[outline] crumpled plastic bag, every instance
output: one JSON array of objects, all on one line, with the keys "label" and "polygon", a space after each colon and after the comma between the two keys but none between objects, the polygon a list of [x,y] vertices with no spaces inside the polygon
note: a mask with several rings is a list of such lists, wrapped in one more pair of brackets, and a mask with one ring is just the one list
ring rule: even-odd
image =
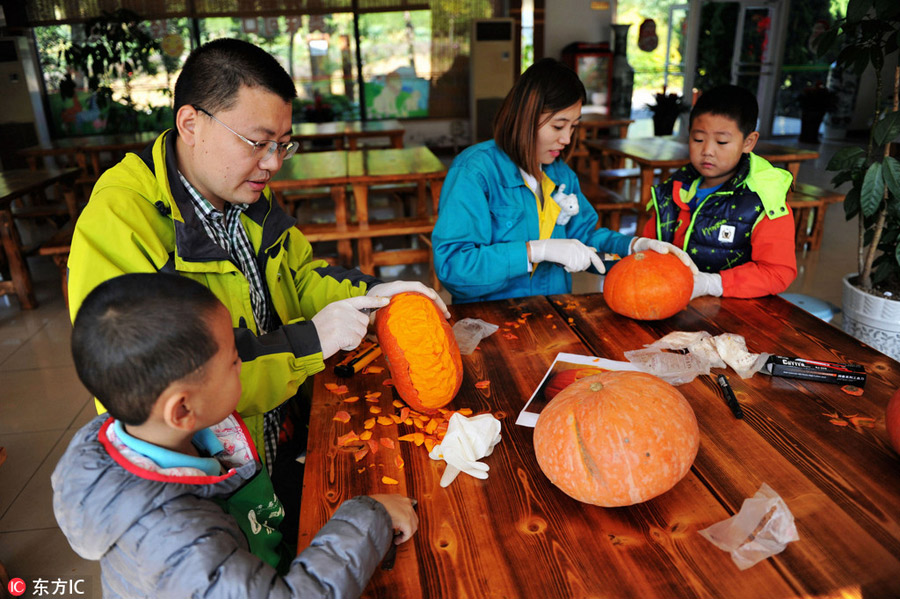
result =
[{"label": "crumpled plastic bag", "polygon": [[739,569],[744,570],[751,567],[762,560],[782,552],[788,543],[799,539],[793,516],[782,498],[764,482],[752,498],[745,499],[739,512],[734,516],[698,532],[705,538],[724,551],[730,552],[732,559]]},{"label": "crumpled plastic bag", "polygon": [[499,326],[484,321],[479,319],[466,318],[456,322],[452,328],[457,344],[462,355],[469,355],[473,353],[479,342],[484,338],[491,335],[498,330]]},{"label": "crumpled plastic bag", "polygon": [[729,365],[743,378],[749,378],[763,367],[770,354],[766,353],[754,354],[747,351],[745,340],[742,336],[730,333],[726,333],[713,337],[707,331],[689,332],[678,331],[669,334],[642,349],[625,352],[624,356],[640,370],[657,376],[674,385],[684,384],[691,381],[698,375],[710,374],[710,368],[724,368]]},{"label": "crumpled plastic bag", "polygon": [[766,353],[754,354],[747,351],[746,343],[744,337],[726,332],[713,338],[718,353],[727,364],[743,379],[749,378],[763,367],[771,354]]},{"label": "crumpled plastic bag", "polygon": [[649,347],[645,349],[633,350],[624,353],[626,359],[642,371],[656,376],[673,385],[679,385],[692,381],[697,375],[710,374],[709,364],[690,353],[685,354],[663,351],[658,348]]},{"label": "crumpled plastic bag", "polygon": [[430,459],[446,461],[447,465],[440,482],[441,487],[448,487],[461,471],[480,479],[487,479],[489,466],[477,461],[492,453],[494,447],[500,440],[500,421],[490,414],[482,414],[468,418],[456,412],[450,418],[447,431],[440,445],[435,445],[429,455]]}]

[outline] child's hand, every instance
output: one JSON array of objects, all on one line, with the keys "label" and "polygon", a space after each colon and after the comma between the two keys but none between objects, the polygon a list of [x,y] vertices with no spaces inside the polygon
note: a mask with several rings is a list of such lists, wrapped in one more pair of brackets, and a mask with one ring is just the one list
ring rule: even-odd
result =
[{"label": "child's hand", "polygon": [[384,506],[391,518],[393,530],[401,532],[401,535],[395,535],[394,544],[400,544],[408,540],[416,531],[418,527],[418,518],[414,509],[415,501],[414,499],[395,494],[378,494],[369,496]]},{"label": "child's hand", "polygon": [[662,254],[671,253],[686,265],[691,271],[695,275],[699,272],[697,267],[686,252],[672,244],[654,239],[642,237],[635,237],[632,242],[631,249],[631,253],[647,250],[655,251]]}]

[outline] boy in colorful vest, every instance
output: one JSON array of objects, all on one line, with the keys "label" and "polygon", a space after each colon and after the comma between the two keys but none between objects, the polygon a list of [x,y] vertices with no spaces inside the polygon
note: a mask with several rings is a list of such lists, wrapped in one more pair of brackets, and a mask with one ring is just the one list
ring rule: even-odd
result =
[{"label": "boy in colorful vest", "polygon": [[210,290],[189,278],[166,274],[128,274],[105,281],[88,295],[76,316],[72,338],[73,355],[79,378],[108,410],[77,432],[52,475],[54,513],[64,534],[79,556],[100,561],[104,598],[265,597],[358,597],[393,540],[406,541],[418,529],[411,499],[394,494],[357,497],[345,502],[298,557],[285,545],[278,527],[284,513],[245,424],[235,410],[241,391],[239,359],[229,312]]},{"label": "boy in colorful vest", "polygon": [[731,84],[714,88],[702,94],[691,111],[689,136],[690,164],[680,169],[668,180],[654,188],[650,207],[652,214],[642,233],[644,237],[662,240],[685,250],[698,267],[700,273],[695,274],[692,298],[705,295],[745,298],[758,297],[783,292],[797,275],[794,245],[794,218],[785,198],[793,179],[789,172],[774,167],[764,159],[752,153],[759,136],[755,128],[758,112],[756,98],[747,90]]}]

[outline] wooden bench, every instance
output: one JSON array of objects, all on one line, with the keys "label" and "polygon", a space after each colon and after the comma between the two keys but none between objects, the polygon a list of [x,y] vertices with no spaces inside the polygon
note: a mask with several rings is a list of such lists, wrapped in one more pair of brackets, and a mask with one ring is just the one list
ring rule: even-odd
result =
[{"label": "wooden bench", "polygon": [[[357,241],[361,239],[373,239],[406,236],[415,236],[425,247],[365,252],[362,245],[358,245],[358,253],[359,266],[362,271],[370,274],[374,273],[375,267],[425,262],[429,264],[430,276],[434,289],[441,289],[433,265],[430,236],[436,221],[436,217],[431,216],[422,218],[405,218],[338,225],[333,223],[297,225],[310,243],[334,241]],[[351,266],[346,263],[342,266]]]},{"label": "wooden bench", "polygon": [[635,215],[639,217],[638,205],[634,202],[617,193],[598,184],[587,181],[581,181],[581,188],[582,192],[598,214],[598,227],[604,227],[618,232],[621,227],[622,216]]}]

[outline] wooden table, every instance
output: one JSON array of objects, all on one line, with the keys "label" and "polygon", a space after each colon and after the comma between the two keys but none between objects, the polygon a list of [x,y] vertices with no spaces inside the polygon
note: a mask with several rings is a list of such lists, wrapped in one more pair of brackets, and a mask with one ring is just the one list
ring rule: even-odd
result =
[{"label": "wooden table", "polygon": [[614,119],[598,113],[583,113],[580,120],[575,141],[575,146],[569,160],[575,161],[575,172],[582,172],[589,161],[589,151],[584,145],[587,140],[598,139],[601,131],[616,129],[616,134],[614,138],[626,138],[629,126],[634,121],[630,119]]},{"label": "wooden table", "polygon": [[[608,156],[614,159],[629,159],[640,168],[640,206],[637,233],[640,233],[648,217],[643,209],[649,203],[656,170],[660,171],[659,180],[664,181],[672,170],[682,167],[690,162],[688,143],[675,140],[671,137],[654,137],[650,138],[606,139],[587,140],[585,144],[592,156],[591,165],[591,182],[597,183],[595,175],[603,156]],[[777,165],[783,165],[791,174],[795,182],[801,161],[818,159],[818,152],[761,141],[756,144],[754,153]]]},{"label": "wooden table", "polygon": [[64,138],[52,141],[48,144],[43,144],[24,149],[20,153],[27,158],[30,168],[38,168],[38,159],[48,156],[70,156],[74,161],[84,172],[87,177],[93,177],[95,181],[104,171],[100,156],[104,153],[111,153],[115,160],[130,151],[139,151],[152,142],[160,135],[155,132],[143,132],[130,134],[115,134]]},{"label": "wooden table", "polygon": [[76,201],[73,189],[74,181],[81,171],[77,168],[29,170],[28,169],[0,171],[0,239],[9,264],[11,281],[0,281],[0,295],[15,293],[24,309],[31,309],[37,306],[31,279],[26,262],[22,254],[22,245],[15,224],[12,202],[29,194],[43,193],[51,185],[62,184],[64,198],[70,217],[74,219],[77,214]]},{"label": "wooden table", "polygon": [[[345,264],[350,264],[350,240],[357,240],[357,258],[361,271],[372,274],[375,266],[398,262],[384,253],[373,253],[372,238],[376,233],[386,235],[419,234],[425,225],[423,219],[429,219],[432,227],[436,215],[443,180],[446,174],[446,167],[426,146],[413,148],[318,152],[304,153],[287,161],[269,183],[271,189],[277,194],[290,190],[328,187],[335,204],[335,223],[326,227],[337,236],[339,255]],[[386,184],[415,184],[418,188],[416,213],[418,217],[415,222],[407,222],[389,230],[374,229],[370,225],[368,199],[370,186]],[[355,220],[348,213],[345,190],[348,185],[352,190],[356,205]],[[430,188],[431,215],[427,215],[428,209],[426,188]],[[302,226],[304,231],[314,231],[315,227]]]},{"label": "wooden table", "polygon": [[[460,393],[447,408],[491,412],[502,421],[502,441],[483,462],[490,466],[489,478],[483,482],[462,474],[445,490],[438,485],[445,464],[428,459],[424,446],[396,440],[413,429],[406,425],[375,426],[373,438],[390,437],[397,449],[383,448],[358,462],[335,442],[339,434],[363,431],[363,419],[371,417],[364,393],[380,391],[381,415],[398,413],[391,388],[381,385],[389,371],[338,379],[329,367],[315,379],[298,543],[302,550],[341,502],[360,494],[394,492],[417,498],[420,529],[411,541],[399,547],[393,571],[377,570],[363,597],[536,597],[711,597],[900,597],[900,459],[887,445],[883,415],[888,398],[900,385],[900,364],[775,296],[753,300],[698,298],[682,313],[661,322],[638,322],[611,313],[600,294],[528,298],[449,307],[455,319],[474,316],[507,328],[482,341],[479,350],[463,358],[465,374]],[[743,408],[744,420],[735,419],[712,378],[704,376],[679,387],[695,411],[701,434],[700,451],[688,475],[669,492],[637,506],[607,509],[576,502],[552,485],[540,471],[533,453],[533,429],[514,425],[516,417],[559,351],[623,360],[623,352],[643,346],[674,330],[745,334],[751,351],[865,364],[869,377],[862,397],[845,394],[839,386],[756,374],[747,381],[724,369]],[[706,541],[697,531],[733,516],[764,482],[773,487],[794,515],[800,539],[777,555],[741,572],[727,554]],[[831,419],[847,422],[853,414],[875,418],[874,427],[833,425]],[[347,394],[332,394],[324,384],[347,384]],[[338,409],[352,415],[347,424],[332,419]],[[385,475],[400,481],[397,486],[381,483]],[[491,381],[485,390],[474,387],[481,380]],[[350,395],[361,398],[352,404],[341,401]]]},{"label": "wooden table", "polygon": [[299,123],[293,125],[291,138],[302,143],[323,140],[332,142],[337,150],[345,149],[345,142],[349,150],[356,150],[360,139],[367,138],[388,137],[390,141],[390,146],[396,149],[405,147],[403,139],[405,130],[399,121],[392,119],[375,121],[337,121],[325,123]]}]

